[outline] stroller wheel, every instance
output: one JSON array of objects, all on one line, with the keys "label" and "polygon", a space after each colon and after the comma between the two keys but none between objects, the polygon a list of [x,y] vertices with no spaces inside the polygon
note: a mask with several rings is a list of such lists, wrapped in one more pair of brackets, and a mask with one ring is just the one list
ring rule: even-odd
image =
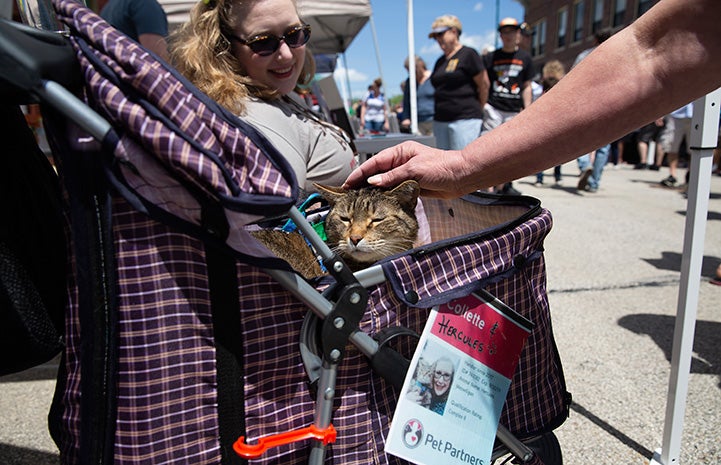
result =
[{"label": "stroller wheel", "polygon": [[[535,457],[531,459],[531,463],[537,463],[536,457],[545,465],[563,465],[562,453],[558,439],[553,432],[549,432],[529,440],[523,440],[524,444],[533,451]],[[523,461],[509,453],[508,449],[504,446],[500,446],[495,449],[491,461],[491,465],[523,465]]]},{"label": "stroller wheel", "polygon": [[[526,444],[543,463],[545,465],[562,465],[563,461],[561,448],[557,438],[553,432],[549,432],[544,434],[538,438],[531,441]],[[512,463],[522,463],[513,461]]]}]

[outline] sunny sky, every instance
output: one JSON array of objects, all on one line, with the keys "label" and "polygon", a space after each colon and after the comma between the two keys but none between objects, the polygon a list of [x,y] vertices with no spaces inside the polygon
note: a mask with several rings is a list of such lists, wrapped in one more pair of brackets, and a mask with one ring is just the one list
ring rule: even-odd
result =
[{"label": "sunny sky", "polygon": [[[376,35],[380,52],[380,70],[373,37],[373,30],[370,21],[354,40],[344,55],[348,70],[347,75],[344,66],[343,56],[339,57],[338,64],[334,76],[343,97],[349,81],[353,98],[361,98],[372,80],[383,75],[387,96],[400,95],[400,83],[408,77],[402,63],[408,55],[407,18],[407,0],[371,0]],[[422,57],[430,70],[441,53],[440,49],[434,40],[427,37],[431,24],[436,17],[446,14],[453,14],[459,18],[463,26],[461,41],[464,45],[473,47],[480,52],[485,47],[495,45],[496,18],[513,17],[523,21],[524,9],[516,0],[486,0],[482,1],[468,0],[413,0],[416,53]],[[496,10],[496,2],[500,8],[497,16]]]}]

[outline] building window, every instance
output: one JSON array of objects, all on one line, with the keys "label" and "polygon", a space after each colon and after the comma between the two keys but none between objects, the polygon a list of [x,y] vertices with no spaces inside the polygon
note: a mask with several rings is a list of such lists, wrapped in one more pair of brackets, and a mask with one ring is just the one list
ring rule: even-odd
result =
[{"label": "building window", "polygon": [[613,12],[613,22],[612,20],[613,27],[617,27],[623,25],[626,11],[626,0],[615,0],[615,4]]},{"label": "building window", "polygon": [[580,0],[574,4],[574,17],[573,38],[573,42],[578,42],[583,39],[584,27],[584,14],[585,10],[584,5],[584,1]]},{"label": "building window", "polygon": [[547,26],[545,20],[542,20],[534,27],[533,48],[535,52],[534,56],[542,55],[545,53],[546,43],[546,30]]},{"label": "building window", "polygon": [[594,34],[602,29],[603,27],[604,0],[594,0],[593,7],[592,32]]},{"label": "building window", "polygon": [[559,10],[557,17],[557,47],[560,48],[564,47],[566,44],[567,24],[568,20],[568,12],[566,8]]},{"label": "building window", "polygon": [[638,5],[637,17],[640,16],[650,9],[654,2],[651,0],[639,0]]}]

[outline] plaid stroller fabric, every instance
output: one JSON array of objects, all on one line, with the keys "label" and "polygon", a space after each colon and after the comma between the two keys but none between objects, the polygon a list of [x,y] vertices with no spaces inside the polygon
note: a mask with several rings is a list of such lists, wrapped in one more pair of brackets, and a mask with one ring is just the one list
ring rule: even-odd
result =
[{"label": "plaid stroller fabric", "polygon": [[[274,266],[281,260],[263,257],[240,227],[256,219],[286,211],[296,201],[297,187],[286,161],[255,131],[202,96],[174,72],[81,5],[66,0],[52,0],[61,21],[69,27],[85,79],[84,94],[87,104],[108,119],[116,131],[103,140],[105,173],[114,187],[109,200],[115,312],[108,320],[117,352],[110,384],[102,389],[113,409],[97,408],[111,428],[95,436],[85,423],[87,404],[85,359],[108,354],[88,354],[86,342],[93,329],[82,321],[82,293],[77,287],[86,271],[74,256],[70,283],[70,299],[66,321],[66,344],[51,428],[65,464],[86,463],[88,445],[102,442],[107,464],[236,464],[221,452],[219,418],[224,415],[217,389],[226,373],[219,373],[217,327],[213,325],[213,280],[209,278],[209,243],[219,235],[207,228],[204,207],[218,204],[230,226],[221,238],[234,261],[230,273],[237,296],[231,303],[242,345],[242,392],[235,403],[242,414],[247,441],[312,425],[315,403],[297,345],[307,307],[258,267]],[[562,370],[553,339],[545,283],[543,242],[552,224],[550,214],[528,197],[509,203],[478,195],[464,200],[424,202],[434,243],[381,262],[387,281],[369,288],[370,299],[359,328],[372,335],[395,325],[421,331],[431,307],[484,288],[534,323],[500,421],[521,439],[554,429],[567,417],[568,402]],[[382,452],[397,396],[391,384],[370,371],[365,356],[350,346],[339,368],[332,418],[339,435],[326,456],[326,464],[391,464],[403,462]],[[254,464],[298,464],[308,462],[309,443],[302,442],[272,449]],[[79,136],[66,143],[58,141],[62,132],[53,131],[54,149],[74,152],[60,156],[66,162],[78,152],[96,153],[97,147]],[[410,359],[416,340],[400,338],[393,347]],[[80,233],[72,231],[72,250],[77,254],[84,246]]]}]

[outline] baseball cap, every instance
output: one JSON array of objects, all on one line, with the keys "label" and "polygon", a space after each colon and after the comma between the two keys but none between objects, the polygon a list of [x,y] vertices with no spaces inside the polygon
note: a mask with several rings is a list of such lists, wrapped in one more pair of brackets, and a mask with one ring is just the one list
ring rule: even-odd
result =
[{"label": "baseball cap", "polygon": [[521,27],[516,19],[509,17],[502,19],[499,24],[498,28],[499,32],[502,28],[507,27],[511,27],[516,29],[520,29]]},{"label": "baseball cap", "polygon": [[456,16],[450,15],[444,15],[435,19],[432,25],[432,29],[428,36],[429,38],[433,38],[437,34],[447,31],[448,29],[455,28],[458,32],[460,36],[462,30],[462,26],[460,20]]},{"label": "baseball cap", "polygon": [[525,36],[532,36],[533,34],[532,28],[530,26],[527,22],[523,22],[520,26],[521,33]]}]

